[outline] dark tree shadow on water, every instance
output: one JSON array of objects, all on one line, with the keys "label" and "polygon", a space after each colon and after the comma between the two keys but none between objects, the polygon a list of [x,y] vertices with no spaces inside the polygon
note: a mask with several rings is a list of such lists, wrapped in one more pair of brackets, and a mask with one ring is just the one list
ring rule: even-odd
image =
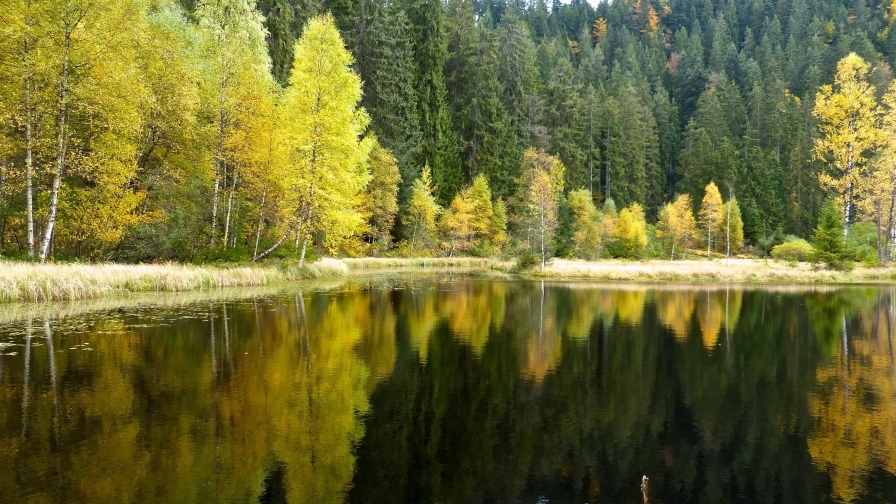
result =
[{"label": "dark tree shadow on water", "polygon": [[279,462],[275,462],[265,477],[263,484],[264,488],[258,499],[258,504],[287,504],[288,502],[285,484],[285,468],[283,463]]}]

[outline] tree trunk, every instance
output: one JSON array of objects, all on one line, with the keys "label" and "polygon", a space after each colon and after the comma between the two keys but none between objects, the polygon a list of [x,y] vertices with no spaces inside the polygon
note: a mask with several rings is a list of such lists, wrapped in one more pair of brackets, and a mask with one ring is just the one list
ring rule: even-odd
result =
[{"label": "tree trunk", "polygon": [[[26,147],[25,158],[26,208],[27,244],[29,257],[33,257],[35,252],[33,205],[33,137],[32,128],[33,124],[31,100],[31,86],[32,82],[30,73],[29,60],[30,47],[28,38],[26,34],[24,44],[24,63],[27,69],[24,80],[25,94],[25,133]],[[26,19],[26,28],[29,23],[29,19]]]},{"label": "tree trunk", "polygon": [[263,225],[264,215],[264,208],[266,200],[267,181],[263,188],[263,192],[259,212],[259,217],[256,236],[253,257],[257,257],[259,243]]},{"label": "tree trunk", "polygon": [[278,248],[279,248],[293,230],[290,226],[286,231],[280,239],[273,245],[268,249],[260,254],[255,256],[251,262],[255,262],[266,257],[272,253]]},{"label": "tree trunk", "polygon": [[308,239],[307,238],[307,234],[305,234],[303,238],[302,243],[301,252],[299,260],[299,268],[303,268],[305,258]]},{"label": "tree trunk", "polygon": [[[218,199],[221,174],[224,169],[223,154],[223,145],[225,134],[225,110],[227,79],[226,75],[222,75],[219,98],[219,118],[218,139],[216,147],[215,162],[215,176],[212,207],[212,218],[210,236],[210,247],[214,247],[218,208]],[[222,61],[222,70],[225,66]]]},{"label": "tree trunk", "polygon": [[610,134],[608,129],[607,136],[607,152],[606,175],[605,185],[606,197],[605,201],[611,199],[610,184],[610,173],[611,169],[610,158],[610,143],[609,145],[610,138]]},{"label": "tree trunk", "polygon": [[594,150],[593,123],[593,94],[589,93],[589,192],[593,203],[594,198],[593,189],[593,154]]},{"label": "tree trunk", "polygon": [[731,243],[730,242],[730,226],[731,208],[731,204],[732,198],[730,190],[729,193],[729,201],[727,207],[726,238],[726,264],[730,264]]},{"label": "tree trunk", "polygon": [[544,271],[546,259],[546,250],[545,240],[546,242],[545,233],[546,233],[545,226],[545,220],[544,211],[543,209],[540,216],[541,246],[541,270]]},{"label": "tree trunk", "polygon": [[230,229],[234,195],[239,177],[239,171],[234,167],[233,178],[228,195],[228,200],[224,234],[223,241],[224,248],[226,249],[228,245],[228,239],[230,235]]},{"label": "tree trunk", "polygon": [[59,96],[59,109],[57,115],[57,143],[55,165],[55,171],[51,189],[50,202],[46,226],[40,249],[40,262],[45,262],[49,253],[55,227],[57,214],[60,188],[66,160],[67,148],[68,106],[69,92],[71,36],[77,23],[72,24],[67,16],[64,27],[62,65],[60,73]]}]

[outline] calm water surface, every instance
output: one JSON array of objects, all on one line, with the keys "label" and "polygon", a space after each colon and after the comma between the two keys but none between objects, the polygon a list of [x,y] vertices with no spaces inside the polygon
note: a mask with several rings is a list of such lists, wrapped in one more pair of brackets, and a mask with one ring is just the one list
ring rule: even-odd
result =
[{"label": "calm water surface", "polygon": [[744,290],[715,286],[669,288],[495,281],[459,277],[244,297],[179,305],[130,307],[63,317],[30,316],[4,320],[0,332],[0,502],[181,503],[203,502],[378,503],[642,503],[641,476],[648,475],[650,503],[754,503],[896,502],[896,362],[894,358],[896,291],[890,288]]}]

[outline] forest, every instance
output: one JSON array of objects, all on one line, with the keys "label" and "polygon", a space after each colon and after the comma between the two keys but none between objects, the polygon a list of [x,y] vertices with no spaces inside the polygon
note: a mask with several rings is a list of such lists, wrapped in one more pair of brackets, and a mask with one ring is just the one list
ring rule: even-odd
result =
[{"label": "forest", "polygon": [[875,263],[896,257],[896,87],[891,69],[896,55],[896,2],[853,0],[613,0],[591,4],[584,1],[454,0],[10,0],[0,13],[0,254],[17,259],[146,262],[256,261],[266,257],[365,256],[524,256],[535,265],[552,257],[666,258],[750,254],[796,260],[812,257],[830,264],[842,257]]}]

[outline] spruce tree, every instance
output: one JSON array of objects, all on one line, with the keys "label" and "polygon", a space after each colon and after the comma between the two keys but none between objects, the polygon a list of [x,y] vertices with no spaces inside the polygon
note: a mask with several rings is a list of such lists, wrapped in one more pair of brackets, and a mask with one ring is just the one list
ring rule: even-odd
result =
[{"label": "spruce tree", "polygon": [[844,240],[844,224],[842,215],[838,209],[834,200],[829,198],[821,209],[818,225],[815,230],[813,242],[814,250],[812,261],[816,263],[824,263],[829,269],[843,269],[846,265],[844,258],[845,247]]},{"label": "spruce tree", "polygon": [[448,106],[444,70],[448,57],[444,7],[440,0],[409,0],[408,5],[408,16],[411,23],[416,67],[416,81],[418,108],[421,120],[422,142],[417,165],[430,165],[437,198],[442,204],[447,204],[463,185],[464,179],[458,154],[457,138],[453,131]]},{"label": "spruce tree", "polygon": [[402,180],[401,200],[406,201],[413,181],[421,174],[417,159],[421,147],[422,135],[417,105],[418,96],[415,87],[414,47],[411,38],[411,27],[404,10],[399,3],[390,2],[375,14],[369,27],[368,36],[370,43],[369,58],[359,63],[365,86],[364,107],[371,115],[371,127],[384,147],[392,151],[399,164]]}]

